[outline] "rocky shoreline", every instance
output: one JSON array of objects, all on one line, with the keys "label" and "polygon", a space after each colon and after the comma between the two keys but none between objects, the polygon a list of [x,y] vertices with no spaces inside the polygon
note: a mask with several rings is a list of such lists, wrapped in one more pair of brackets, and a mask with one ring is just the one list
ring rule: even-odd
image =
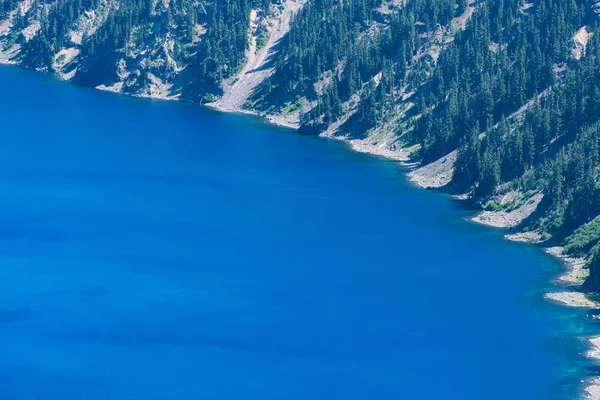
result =
[{"label": "rocky shoreline", "polygon": [[[545,249],[547,253],[552,255],[562,261],[566,271],[556,279],[556,282],[566,288],[573,288],[575,291],[563,291],[546,293],[545,298],[551,301],[570,307],[577,307],[591,310],[596,309],[600,309],[600,303],[591,299],[584,293],[576,290],[583,282],[587,276],[587,271],[584,267],[585,263],[585,259],[563,256],[561,247],[554,247]],[[585,399],[600,399],[600,376],[596,376],[586,381],[583,391]],[[590,345],[591,349],[585,353],[586,357],[596,360],[600,362],[600,335],[582,338]]]},{"label": "rocky shoreline", "polygon": [[[354,140],[341,136],[329,136],[325,137],[347,142],[351,150],[384,157],[392,161],[399,161],[410,169],[407,175],[410,182],[418,187],[426,189],[438,189],[450,183],[452,176],[452,171],[456,156],[456,151],[451,153],[428,165],[422,166],[417,163],[410,162],[410,154],[401,150],[394,150],[368,143],[366,140]],[[545,252],[561,261],[565,269],[564,273],[554,279],[555,283],[564,290],[547,293],[544,297],[548,300],[564,306],[591,309],[600,309],[600,303],[591,299],[583,292],[578,289],[588,275],[588,271],[585,267],[586,260],[582,258],[574,258],[563,254],[563,247],[556,246],[543,248]],[[520,205],[511,211],[482,211],[470,219],[474,222],[495,228],[507,229],[516,227],[536,210],[543,197],[540,192],[527,199],[521,199]],[[544,240],[538,232],[517,232],[504,235],[507,240],[535,245],[540,245]],[[600,399],[600,375],[585,381],[585,385],[582,391],[584,399]],[[600,335],[583,338],[590,346],[590,350],[584,355],[600,361]],[[519,193],[510,192],[501,196],[503,201],[519,198]],[[454,198],[461,201],[467,200],[467,195],[455,195]]]},{"label": "rocky shoreline", "polygon": [[[544,251],[561,261],[565,269],[564,273],[557,277],[554,281],[562,290],[545,294],[545,299],[564,306],[584,308],[589,310],[600,309],[600,303],[591,299],[583,292],[579,290],[589,273],[585,266],[586,260],[582,258],[574,258],[563,254],[563,246],[545,247]],[[496,228],[508,229],[516,227],[536,210],[543,197],[541,193],[535,194],[529,198],[524,198],[519,192],[510,192],[497,196],[496,200],[500,205],[508,201],[519,204],[510,211],[482,211],[470,219],[476,223]],[[450,183],[452,176],[453,165],[456,158],[456,151],[428,165],[422,166],[408,173],[408,178],[413,184],[421,188],[430,189],[440,188]],[[512,241],[540,245],[544,240],[538,232],[517,232],[504,235],[505,239]],[[600,400],[600,375],[583,382],[585,386],[582,391],[583,398]],[[600,335],[582,338],[589,344],[590,349],[584,356],[600,361]],[[463,201],[467,199],[467,195],[454,195],[455,199]]]}]

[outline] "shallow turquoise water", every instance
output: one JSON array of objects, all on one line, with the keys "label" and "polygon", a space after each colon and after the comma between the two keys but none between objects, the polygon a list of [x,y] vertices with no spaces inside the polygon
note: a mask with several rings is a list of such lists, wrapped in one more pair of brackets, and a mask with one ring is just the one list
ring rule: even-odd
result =
[{"label": "shallow turquoise water", "polygon": [[561,266],[537,249],[502,240],[502,233],[466,223],[466,214],[448,197],[410,187],[397,165],[349,151],[340,143],[302,136],[268,126],[251,117],[217,114],[194,105],[130,99],[57,82],[49,77],[10,68],[0,69],[0,305],[0,400],[51,399],[146,399],[543,399],[575,397],[580,379],[598,371],[578,354],[586,347],[576,338],[597,329],[583,311],[562,308],[541,299]]}]

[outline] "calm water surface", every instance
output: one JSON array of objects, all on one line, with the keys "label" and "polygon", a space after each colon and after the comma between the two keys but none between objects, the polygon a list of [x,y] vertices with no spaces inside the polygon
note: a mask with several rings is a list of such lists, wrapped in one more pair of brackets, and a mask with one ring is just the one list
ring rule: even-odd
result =
[{"label": "calm water surface", "polygon": [[578,354],[586,347],[576,338],[596,329],[582,311],[560,308],[541,299],[560,266],[535,248],[503,241],[501,233],[464,222],[467,214],[447,197],[410,187],[397,165],[348,151],[342,144],[289,133],[248,117],[219,114],[188,104],[135,100],[57,82],[51,78],[11,68],[0,68],[0,399],[5,400],[335,399],[544,399],[576,397],[579,381],[598,371]]}]

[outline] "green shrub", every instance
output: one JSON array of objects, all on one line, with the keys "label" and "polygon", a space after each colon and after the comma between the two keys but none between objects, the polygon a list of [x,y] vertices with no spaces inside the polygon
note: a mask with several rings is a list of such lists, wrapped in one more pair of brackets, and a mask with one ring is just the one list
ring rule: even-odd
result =
[{"label": "green shrub", "polygon": [[564,242],[565,253],[575,256],[583,256],[599,242],[600,238],[600,215],[588,223],[583,225],[574,231]]}]

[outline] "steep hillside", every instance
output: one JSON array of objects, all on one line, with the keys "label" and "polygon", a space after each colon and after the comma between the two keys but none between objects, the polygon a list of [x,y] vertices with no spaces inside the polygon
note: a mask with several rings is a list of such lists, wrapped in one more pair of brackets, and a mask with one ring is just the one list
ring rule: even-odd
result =
[{"label": "steep hillside", "polygon": [[254,23],[262,26],[279,5],[279,1],[259,0],[213,1],[175,0],[146,0],[14,1],[3,0],[0,4],[2,22],[0,28],[2,60],[38,70],[55,72],[63,79],[118,92],[146,96],[193,100],[210,99],[222,94],[221,81],[234,75],[244,65],[251,14],[255,16]]},{"label": "steep hillside", "polygon": [[[586,256],[592,273],[584,286],[592,291],[600,288],[600,261],[595,261],[600,233],[592,221],[600,212],[598,132],[600,113],[600,50],[596,3],[583,0],[566,2],[559,0],[520,1],[492,0],[477,2],[435,0],[343,2],[323,0],[311,2],[303,9],[276,59],[277,71],[251,98],[246,107],[281,115],[299,114],[301,132],[343,137],[371,151],[422,162],[424,167],[410,174],[414,181],[424,186],[443,187],[466,198],[483,211],[476,221],[528,233],[517,238],[564,246],[566,255]],[[580,240],[581,230],[586,232],[585,246],[577,251],[569,243]]]}]

